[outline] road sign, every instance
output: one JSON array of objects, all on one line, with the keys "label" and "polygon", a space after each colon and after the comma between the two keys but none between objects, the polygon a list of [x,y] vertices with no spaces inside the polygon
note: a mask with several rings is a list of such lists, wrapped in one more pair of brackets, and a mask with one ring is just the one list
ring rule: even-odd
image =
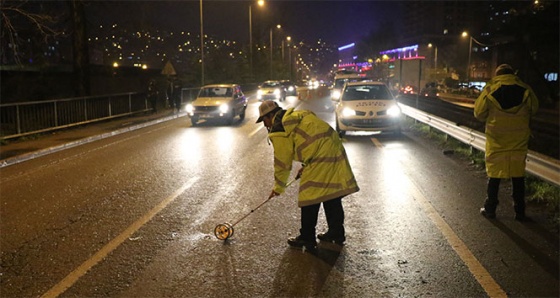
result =
[{"label": "road sign", "polygon": [[176,72],[173,66],[170,61],[167,61],[167,62],[164,67],[162,71],[162,74],[165,75],[176,75]]}]

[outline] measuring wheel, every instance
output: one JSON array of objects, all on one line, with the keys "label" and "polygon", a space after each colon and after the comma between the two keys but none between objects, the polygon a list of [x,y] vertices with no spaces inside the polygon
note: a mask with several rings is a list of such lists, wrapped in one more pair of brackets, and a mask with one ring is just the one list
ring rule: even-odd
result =
[{"label": "measuring wheel", "polygon": [[[273,198],[273,196],[271,196],[268,198],[256,207],[250,211],[251,212],[247,214],[232,224],[227,222],[220,224],[217,225],[214,229],[214,235],[220,240],[226,240],[232,236],[233,236],[234,232],[234,226],[240,222],[262,206]],[[286,187],[290,185],[298,179],[300,174],[298,172],[298,176],[287,184]]]},{"label": "measuring wheel", "polygon": [[227,223],[219,224],[215,227],[214,232],[215,236],[220,240],[225,240],[231,237],[234,233],[234,229],[232,224],[225,222]]}]

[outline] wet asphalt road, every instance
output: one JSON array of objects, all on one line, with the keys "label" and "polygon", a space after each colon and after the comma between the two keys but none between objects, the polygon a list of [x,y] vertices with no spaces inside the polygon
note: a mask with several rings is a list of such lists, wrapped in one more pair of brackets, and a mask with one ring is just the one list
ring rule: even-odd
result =
[{"label": "wet asphalt road", "polygon": [[[288,248],[287,237],[298,235],[299,210],[296,206],[297,185],[293,185],[285,194],[272,200],[235,226],[235,235],[225,243],[211,234],[216,224],[238,220],[264,200],[270,192],[273,180],[272,146],[267,143],[265,129],[255,123],[258,102],[251,101],[246,119],[231,126],[206,124],[195,127],[184,117],[31,160],[1,169],[1,233],[0,296],[5,297],[169,297],[284,297],[307,296],[343,297],[461,297],[510,296],[553,297],[559,295],[558,256],[558,236],[543,228],[544,215],[529,207],[528,214],[534,220],[525,224],[514,221],[507,183],[503,183],[498,219],[490,222],[479,215],[478,210],[484,198],[486,181],[484,172],[453,156],[443,156],[440,148],[405,130],[403,136],[350,134],[345,137],[345,146],[361,191],[343,200],[346,216],[347,244],[343,247],[321,243],[318,256]],[[291,96],[281,105],[313,110],[334,127],[333,106],[328,98],[300,101]],[[326,224],[321,210],[318,232],[325,231]]]}]

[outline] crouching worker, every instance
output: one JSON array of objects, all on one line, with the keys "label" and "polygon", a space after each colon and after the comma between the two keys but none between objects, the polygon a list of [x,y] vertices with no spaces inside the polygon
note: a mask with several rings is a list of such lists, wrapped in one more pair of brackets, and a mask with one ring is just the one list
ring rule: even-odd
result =
[{"label": "crouching worker", "polygon": [[293,161],[301,162],[303,166],[299,171],[300,181],[298,205],[301,209],[301,226],[299,235],[288,239],[288,244],[293,247],[304,248],[308,250],[314,250],[317,245],[316,238],[316,227],[320,205],[323,204],[329,231],[317,235],[320,241],[332,242],[342,245],[346,239],[344,227],[344,213],[342,203],[342,198],[359,190],[341,140],[335,130],[327,123],[317,117],[313,112],[306,110],[282,109],[275,101],[264,101],[259,108],[259,116],[257,123],[263,122],[268,131],[268,136],[274,146],[274,173],[275,183],[269,198],[282,194],[285,190],[287,182],[291,172]]}]

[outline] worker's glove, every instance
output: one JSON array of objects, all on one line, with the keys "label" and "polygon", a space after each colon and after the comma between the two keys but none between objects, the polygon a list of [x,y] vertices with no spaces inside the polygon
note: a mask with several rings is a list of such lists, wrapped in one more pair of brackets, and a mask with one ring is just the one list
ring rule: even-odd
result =
[{"label": "worker's glove", "polygon": [[295,178],[296,180],[300,179],[304,169],[303,165],[298,171],[298,172]]}]

